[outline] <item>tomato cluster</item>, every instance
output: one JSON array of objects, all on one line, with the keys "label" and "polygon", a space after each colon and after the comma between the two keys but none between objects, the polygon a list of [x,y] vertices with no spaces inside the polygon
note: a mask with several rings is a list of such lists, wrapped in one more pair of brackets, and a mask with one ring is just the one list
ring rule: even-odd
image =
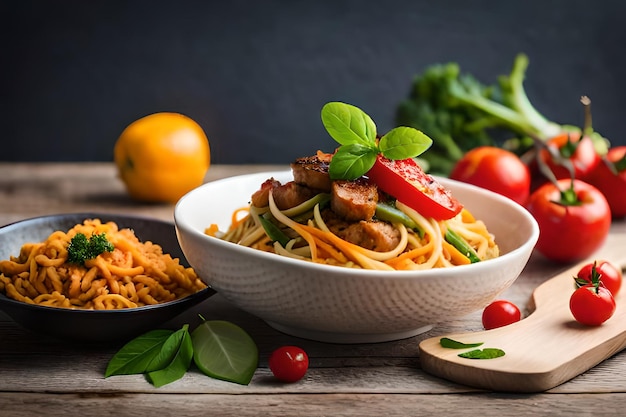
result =
[{"label": "tomato cluster", "polygon": [[526,164],[516,154],[498,147],[486,146],[476,148],[466,153],[456,164],[450,175],[452,179],[463,181],[494,191],[508,197],[527,208],[539,223],[540,235],[536,248],[548,259],[559,262],[572,262],[587,258],[603,243],[608,233],[612,219],[626,216],[626,146],[612,147],[603,157],[598,154],[590,137],[574,133],[563,133],[537,146],[535,158]]},{"label": "tomato cluster", "polygon": [[583,266],[574,278],[576,285],[576,289],[572,294],[570,300],[570,310],[575,319],[580,323],[589,326],[599,326],[607,320],[614,314],[616,307],[615,297],[621,286],[622,278],[621,271],[615,266],[609,262],[602,260],[590,263]]},{"label": "tomato cluster", "polygon": [[[610,318],[614,313],[616,309],[615,297],[621,288],[623,278],[621,269],[610,262],[605,260],[597,260],[591,263],[584,264],[574,278],[575,285],[574,290],[570,297],[569,308],[576,321],[587,326],[599,326]],[[506,300],[495,300],[482,311],[482,324],[485,329],[489,330],[509,325],[521,320],[521,312],[516,305]]]}]

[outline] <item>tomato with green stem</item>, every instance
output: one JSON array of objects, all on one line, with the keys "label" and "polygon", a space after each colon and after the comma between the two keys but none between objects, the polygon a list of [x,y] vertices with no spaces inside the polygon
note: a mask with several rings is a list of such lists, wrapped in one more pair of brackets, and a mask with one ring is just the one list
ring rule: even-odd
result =
[{"label": "tomato with green stem", "polygon": [[600,190],[606,197],[610,207],[613,218],[620,218],[626,216],[626,146],[617,146],[609,149],[608,153],[603,157],[601,161],[591,173],[587,181]]},{"label": "tomato with green stem", "polygon": [[[546,147],[551,149],[544,148],[540,151],[538,157],[541,158],[543,163],[547,164],[557,179],[570,179],[573,174],[574,178],[586,181],[592,172],[600,162],[600,157],[596,151],[592,140],[587,136],[580,136],[580,134],[575,132],[566,132],[550,139],[546,142]],[[555,158],[553,154],[557,154],[559,158]]]},{"label": "tomato with green stem", "polygon": [[496,192],[524,205],[529,195],[531,178],[528,168],[517,155],[507,150],[492,146],[482,146],[468,151],[455,165],[449,178],[472,184]]},{"label": "tomato with green stem", "polygon": [[517,322],[521,320],[521,310],[514,304],[505,300],[496,300],[488,305],[483,311],[482,318],[483,327],[488,330],[505,326]]},{"label": "tomato with green stem", "polygon": [[602,285],[597,275],[593,277],[592,283],[580,287],[574,291],[570,298],[570,310],[575,319],[580,323],[589,326],[598,326],[607,321],[614,313],[616,309],[616,304],[613,296],[609,290]]},{"label": "tomato with green stem", "polygon": [[391,160],[379,154],[373,166],[366,174],[380,189],[426,217],[430,217],[436,220],[446,220],[452,218],[462,210],[463,206],[457,199],[452,196],[451,192],[429,175],[425,173],[413,159]]},{"label": "tomato with green stem", "polygon": [[545,184],[532,193],[527,204],[527,208],[537,221],[541,231],[535,248],[548,259],[559,262],[568,262],[581,260],[591,255],[605,240],[608,234],[611,223],[611,213],[607,200],[599,190],[591,185],[579,180],[565,180]]},{"label": "tomato with green stem", "polygon": [[605,260],[597,260],[583,266],[576,275],[575,280],[578,288],[579,287],[590,284],[597,278],[603,286],[604,286],[615,296],[621,288],[622,280],[622,272],[618,267]]}]

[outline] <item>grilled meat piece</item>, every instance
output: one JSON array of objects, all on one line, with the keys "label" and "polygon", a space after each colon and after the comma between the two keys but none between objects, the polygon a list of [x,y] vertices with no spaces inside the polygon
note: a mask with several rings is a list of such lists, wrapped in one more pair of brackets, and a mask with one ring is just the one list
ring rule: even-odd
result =
[{"label": "grilled meat piece", "polygon": [[331,197],[331,208],[335,213],[348,221],[371,220],[374,216],[378,199],[378,190],[376,185],[364,179],[359,179],[354,181],[337,180],[332,182]]},{"label": "grilled meat piece", "polygon": [[251,197],[251,204],[256,207],[265,207],[269,205],[269,191],[281,185],[281,183],[273,178],[269,178],[263,183],[261,185],[260,189],[253,193]]},{"label": "grilled meat piece", "polygon": [[298,184],[293,181],[291,181],[283,185],[274,188],[273,195],[276,206],[281,210],[285,210],[296,206],[310,199],[319,193],[318,191],[308,187]]},{"label": "grilled meat piece", "polygon": [[327,226],[333,233],[347,241],[370,250],[381,252],[389,251],[395,248],[400,242],[400,232],[390,224],[386,222],[371,220],[369,221],[363,220],[355,222],[348,222],[340,218],[331,210],[323,210],[322,215]]},{"label": "grilled meat piece", "polygon": [[261,188],[254,193],[251,198],[252,205],[256,207],[265,207],[269,205],[269,194],[271,190],[277,207],[281,210],[285,210],[296,206],[315,196],[318,192],[312,189],[295,183],[291,181],[283,185],[272,177],[261,184]]},{"label": "grilled meat piece", "polygon": [[294,181],[298,184],[302,185],[324,192],[330,192],[331,188],[331,180],[328,172],[329,162],[326,158],[322,158],[318,155],[305,157],[296,159],[291,165],[294,178]]}]

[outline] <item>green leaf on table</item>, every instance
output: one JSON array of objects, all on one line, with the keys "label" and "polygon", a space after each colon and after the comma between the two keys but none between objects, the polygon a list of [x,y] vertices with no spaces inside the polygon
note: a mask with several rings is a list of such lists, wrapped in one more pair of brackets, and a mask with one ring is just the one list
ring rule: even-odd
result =
[{"label": "green leaf on table", "polygon": [[231,322],[216,320],[211,321],[205,321],[194,330],[191,335],[193,347],[193,359],[196,365],[202,372],[211,377],[244,385],[249,384],[258,365],[258,348],[253,339],[241,328]]},{"label": "green leaf on table", "polygon": [[506,354],[503,350],[495,348],[485,348],[483,349],[478,349],[459,354],[458,356],[463,358],[472,359],[492,359],[504,356]]},{"label": "green leaf on table", "polygon": [[165,367],[154,371],[148,372],[146,376],[149,382],[157,388],[175,381],[183,377],[189,368],[193,357],[193,347],[190,334],[188,331],[188,325],[184,325],[181,329],[172,334],[167,340],[164,345],[164,357],[168,356],[170,353],[174,353],[169,362]]},{"label": "green leaf on table", "polygon": [[474,343],[465,343],[461,342],[448,338],[445,337],[440,339],[440,345],[445,348],[457,349],[461,349],[477,347],[482,345],[483,343],[482,342]]},{"label": "green leaf on table", "polygon": [[167,365],[167,358],[164,358],[161,351],[163,346],[166,341],[174,332],[170,330],[159,330],[150,331],[137,337],[126,344],[115,354],[108,364],[105,373],[105,378],[114,375],[121,375],[138,374],[159,369]]}]

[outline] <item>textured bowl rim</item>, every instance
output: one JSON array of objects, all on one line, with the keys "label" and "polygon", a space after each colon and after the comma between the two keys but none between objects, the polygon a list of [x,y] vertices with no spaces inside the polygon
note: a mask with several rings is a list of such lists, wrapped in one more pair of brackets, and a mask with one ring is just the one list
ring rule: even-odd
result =
[{"label": "textured bowl rim", "polygon": [[[274,254],[239,245],[210,236],[195,228],[183,217],[183,209],[195,195],[218,184],[233,182],[259,177],[276,177],[288,175],[290,171],[271,171],[233,176],[209,182],[202,185],[184,195],[177,203],[174,210],[174,221],[175,227],[220,248],[237,252],[242,256],[249,256],[260,261],[283,265],[296,268],[303,268],[316,270],[322,273],[331,271],[327,268],[332,268],[333,274],[352,276],[358,271],[359,279],[377,279],[381,277],[397,279],[429,279],[449,276],[451,268],[435,268],[424,270],[396,271],[385,271],[347,268],[342,266],[313,263]],[[481,194],[490,199],[494,199],[508,206],[525,220],[530,226],[529,236],[523,244],[495,258],[471,264],[455,266],[454,271],[460,273],[479,273],[484,268],[494,267],[496,263],[506,264],[510,258],[516,258],[519,252],[532,251],[539,237],[539,226],[533,216],[522,206],[508,198],[489,190],[451,179],[434,176],[434,178],[445,186],[449,184],[467,188],[471,191]],[[212,219],[207,219],[207,227],[210,223]]]}]

